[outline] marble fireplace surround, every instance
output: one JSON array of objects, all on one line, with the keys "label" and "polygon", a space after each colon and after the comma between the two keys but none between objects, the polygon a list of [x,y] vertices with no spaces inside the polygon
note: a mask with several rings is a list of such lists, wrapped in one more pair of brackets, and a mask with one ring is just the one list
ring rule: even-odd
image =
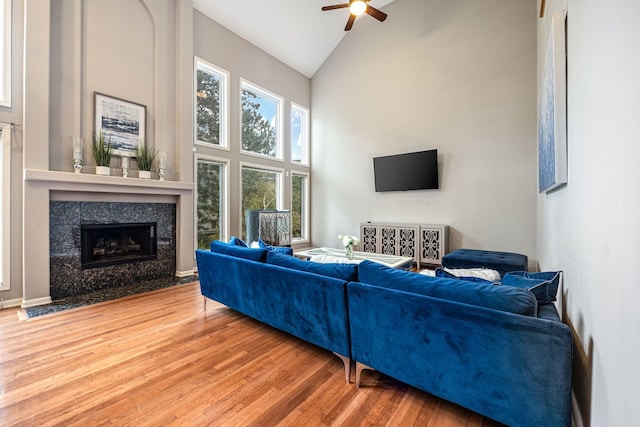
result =
[{"label": "marble fireplace surround", "polygon": [[176,205],[176,277],[186,277],[194,274],[194,237],[192,227],[194,214],[193,201],[194,184],[185,182],[146,180],[135,178],[127,178],[31,169],[24,169],[23,230],[23,308],[51,303],[50,278],[50,225],[49,221],[51,201],[148,203],[168,203]]}]

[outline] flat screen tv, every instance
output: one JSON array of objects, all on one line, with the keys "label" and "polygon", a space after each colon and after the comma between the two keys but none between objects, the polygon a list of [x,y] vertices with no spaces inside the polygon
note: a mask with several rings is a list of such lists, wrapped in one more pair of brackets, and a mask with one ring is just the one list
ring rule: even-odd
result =
[{"label": "flat screen tv", "polygon": [[437,149],[408,153],[373,158],[375,183],[375,192],[433,189],[439,189],[437,154]]}]

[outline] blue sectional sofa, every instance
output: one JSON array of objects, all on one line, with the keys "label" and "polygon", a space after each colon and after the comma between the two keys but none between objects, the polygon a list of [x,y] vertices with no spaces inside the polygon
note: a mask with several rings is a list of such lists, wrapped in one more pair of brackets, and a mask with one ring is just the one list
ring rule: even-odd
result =
[{"label": "blue sectional sofa", "polygon": [[[350,342],[346,294],[348,279],[356,278],[354,265],[334,268],[317,264],[326,274],[310,271],[302,271],[277,265],[279,258],[286,266],[287,261],[311,264],[293,257],[265,249],[255,249],[230,245],[220,242],[212,242],[211,251],[197,250],[196,255],[201,292],[205,296],[262,322],[333,352],[342,359],[345,365],[345,375],[348,383],[350,374]],[[330,277],[337,276],[346,271],[345,278]]]},{"label": "blue sectional sofa", "polygon": [[362,369],[373,368],[399,380],[510,426],[569,426],[570,420],[572,339],[569,327],[561,322],[554,305],[550,303],[539,304],[533,293],[524,288],[430,277],[395,269],[365,261],[359,265],[359,283],[349,283],[348,296],[352,357],[356,362],[356,381],[359,385]]},{"label": "blue sectional sofa", "polygon": [[366,260],[357,266],[346,264],[318,264],[265,249],[242,248],[215,241],[209,251],[196,250],[201,289],[204,296],[337,354],[345,362],[345,375],[348,383],[350,358],[356,361],[356,382],[358,386],[364,369],[374,369],[422,390],[455,403],[500,422],[514,426],[569,426],[570,408],[572,343],[570,329],[561,322],[554,305],[546,300],[540,302],[527,287],[500,285],[426,276],[412,272],[394,269]]}]

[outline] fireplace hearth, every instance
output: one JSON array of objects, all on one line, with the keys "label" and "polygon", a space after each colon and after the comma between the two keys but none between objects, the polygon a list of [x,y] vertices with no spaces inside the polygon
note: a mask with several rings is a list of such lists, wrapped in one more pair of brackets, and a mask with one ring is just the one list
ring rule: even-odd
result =
[{"label": "fireplace hearth", "polygon": [[86,269],[153,260],[157,259],[156,221],[151,223],[85,224],[81,225],[81,269]]}]

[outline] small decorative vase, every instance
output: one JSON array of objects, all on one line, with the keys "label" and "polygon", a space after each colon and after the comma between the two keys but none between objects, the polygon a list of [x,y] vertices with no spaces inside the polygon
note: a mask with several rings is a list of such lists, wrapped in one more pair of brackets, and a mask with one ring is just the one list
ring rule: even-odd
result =
[{"label": "small decorative vase", "polygon": [[138,177],[142,179],[150,179],[151,177],[151,172],[149,171],[140,170],[138,173]]},{"label": "small decorative vase", "polygon": [[108,166],[96,166],[96,173],[97,175],[110,176],[110,167]]},{"label": "small decorative vase", "polygon": [[347,259],[352,260],[353,260],[354,256],[353,251],[353,245],[347,245],[346,247],[345,245],[346,255]]}]

